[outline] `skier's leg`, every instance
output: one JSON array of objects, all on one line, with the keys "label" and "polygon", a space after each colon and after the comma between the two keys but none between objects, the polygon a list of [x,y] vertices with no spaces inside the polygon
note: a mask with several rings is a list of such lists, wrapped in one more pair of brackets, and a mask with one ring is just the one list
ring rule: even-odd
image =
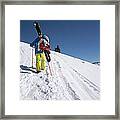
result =
[{"label": "skier's leg", "polygon": [[39,72],[40,72],[41,68],[41,59],[40,61],[41,57],[40,59],[40,54],[36,54],[36,71]]},{"label": "skier's leg", "polygon": [[42,53],[41,56],[41,69],[44,70],[46,69],[46,58],[44,53]]}]

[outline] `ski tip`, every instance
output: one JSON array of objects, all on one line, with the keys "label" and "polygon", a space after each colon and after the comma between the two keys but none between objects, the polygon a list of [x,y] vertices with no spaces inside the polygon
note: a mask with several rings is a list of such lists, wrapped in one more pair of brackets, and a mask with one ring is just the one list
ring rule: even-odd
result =
[{"label": "ski tip", "polygon": [[34,21],[33,24],[35,26],[39,23],[36,21]]}]

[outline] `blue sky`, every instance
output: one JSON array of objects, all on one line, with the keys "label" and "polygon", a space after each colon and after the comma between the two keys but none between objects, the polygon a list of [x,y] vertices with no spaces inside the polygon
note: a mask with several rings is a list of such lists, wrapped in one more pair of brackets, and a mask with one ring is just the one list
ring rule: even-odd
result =
[{"label": "blue sky", "polygon": [[[40,24],[42,32],[42,33],[47,34],[49,37],[52,50],[58,45],[60,46],[61,52],[62,53],[69,55],[86,60],[92,62],[100,61],[100,21],[98,20],[35,20]],[[34,29],[33,24],[34,20],[21,20],[20,23],[20,41],[31,43],[37,36],[37,34],[35,28]]]}]

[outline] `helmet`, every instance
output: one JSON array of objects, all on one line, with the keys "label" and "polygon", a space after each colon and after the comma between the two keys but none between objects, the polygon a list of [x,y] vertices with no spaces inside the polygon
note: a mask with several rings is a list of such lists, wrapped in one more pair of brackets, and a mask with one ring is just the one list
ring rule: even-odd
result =
[{"label": "helmet", "polygon": [[45,39],[49,44],[49,37],[47,35],[43,35],[43,39]]}]

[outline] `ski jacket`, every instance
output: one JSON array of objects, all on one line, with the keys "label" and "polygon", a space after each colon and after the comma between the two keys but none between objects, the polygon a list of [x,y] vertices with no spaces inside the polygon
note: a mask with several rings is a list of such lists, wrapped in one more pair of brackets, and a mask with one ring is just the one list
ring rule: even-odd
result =
[{"label": "ski jacket", "polygon": [[46,39],[43,34],[42,37],[37,37],[30,45],[31,47],[35,47],[35,54],[42,53],[43,53],[44,50],[49,51],[50,51],[50,47],[49,43],[46,42],[45,44]]}]

